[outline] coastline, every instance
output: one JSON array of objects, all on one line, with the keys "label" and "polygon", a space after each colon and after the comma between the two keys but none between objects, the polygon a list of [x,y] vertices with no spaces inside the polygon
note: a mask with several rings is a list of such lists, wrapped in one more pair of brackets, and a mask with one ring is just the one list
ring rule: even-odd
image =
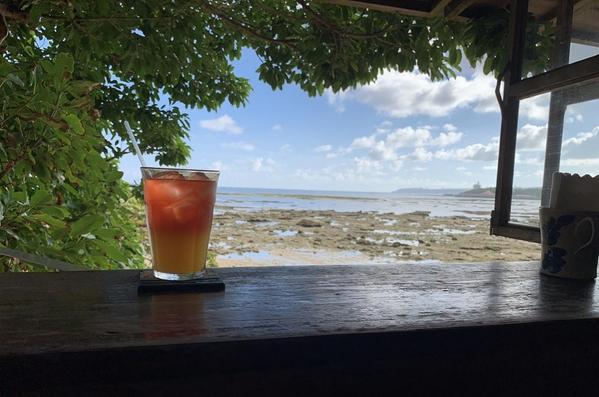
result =
[{"label": "coastline", "polygon": [[217,254],[217,267],[286,265],[301,264],[325,264],[427,262],[435,261],[448,262],[515,261],[539,260],[540,250],[537,244],[489,235],[489,221],[478,214],[472,217],[462,216],[434,217],[424,210],[404,214],[369,212],[340,212],[329,210],[298,210],[278,209],[244,210],[227,207],[217,207],[213,225],[210,250]]}]

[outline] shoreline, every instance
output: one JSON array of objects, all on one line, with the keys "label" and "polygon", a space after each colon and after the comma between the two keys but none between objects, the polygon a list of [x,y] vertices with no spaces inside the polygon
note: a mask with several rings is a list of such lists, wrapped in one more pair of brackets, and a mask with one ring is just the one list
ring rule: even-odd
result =
[{"label": "shoreline", "polygon": [[252,266],[273,266],[307,264],[342,264],[416,262],[428,263],[432,261],[449,262],[515,261],[540,260],[540,248],[538,244],[489,235],[489,220],[478,217],[457,216],[431,217],[427,211],[418,211],[404,214],[369,212],[340,212],[329,210],[254,209],[250,211],[228,207],[218,206],[214,217],[210,248],[217,256],[217,267]]}]

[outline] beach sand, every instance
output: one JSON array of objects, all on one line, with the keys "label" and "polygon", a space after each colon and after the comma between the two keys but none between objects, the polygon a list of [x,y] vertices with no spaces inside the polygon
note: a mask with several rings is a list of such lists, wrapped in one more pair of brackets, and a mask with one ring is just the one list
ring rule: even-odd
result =
[{"label": "beach sand", "polygon": [[311,264],[335,264],[380,263],[427,261],[459,262],[540,260],[540,248],[538,244],[489,235],[489,220],[478,217],[430,217],[428,212],[416,212],[404,214],[365,212],[346,212],[303,210],[282,210],[274,209],[251,211],[236,210],[231,208],[219,208],[214,218],[210,249],[217,254],[218,267]]}]

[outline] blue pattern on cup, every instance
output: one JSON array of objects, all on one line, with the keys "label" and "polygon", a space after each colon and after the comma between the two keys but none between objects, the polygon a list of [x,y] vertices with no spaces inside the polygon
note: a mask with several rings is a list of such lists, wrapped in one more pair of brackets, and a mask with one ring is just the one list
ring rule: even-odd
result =
[{"label": "blue pattern on cup", "polygon": [[542,269],[551,273],[559,273],[563,268],[565,264],[564,256],[567,255],[567,251],[561,248],[555,247],[551,247],[545,254],[542,263]]},{"label": "blue pattern on cup", "polygon": [[557,218],[551,217],[549,219],[546,226],[547,234],[547,243],[550,247],[543,257],[542,266],[543,270],[552,273],[558,273],[562,271],[566,262],[564,258],[568,253],[564,248],[552,247],[558,243],[560,236],[560,229],[574,222],[576,218],[574,215],[562,215]]},{"label": "blue pattern on cup", "polygon": [[548,221],[547,225],[548,235],[548,244],[553,245],[557,244],[560,235],[559,231],[562,227],[572,223],[575,219],[575,215],[562,215],[556,220],[552,216]]}]

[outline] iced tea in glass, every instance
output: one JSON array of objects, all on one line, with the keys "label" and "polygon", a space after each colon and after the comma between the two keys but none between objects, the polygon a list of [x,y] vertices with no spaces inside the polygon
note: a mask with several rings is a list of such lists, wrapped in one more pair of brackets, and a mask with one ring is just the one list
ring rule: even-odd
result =
[{"label": "iced tea in glass", "polygon": [[185,280],[203,277],[205,270],[209,239],[211,230],[217,183],[219,175],[218,171],[142,167],[143,185],[147,222],[151,245],[154,275],[158,278],[169,280]]}]

